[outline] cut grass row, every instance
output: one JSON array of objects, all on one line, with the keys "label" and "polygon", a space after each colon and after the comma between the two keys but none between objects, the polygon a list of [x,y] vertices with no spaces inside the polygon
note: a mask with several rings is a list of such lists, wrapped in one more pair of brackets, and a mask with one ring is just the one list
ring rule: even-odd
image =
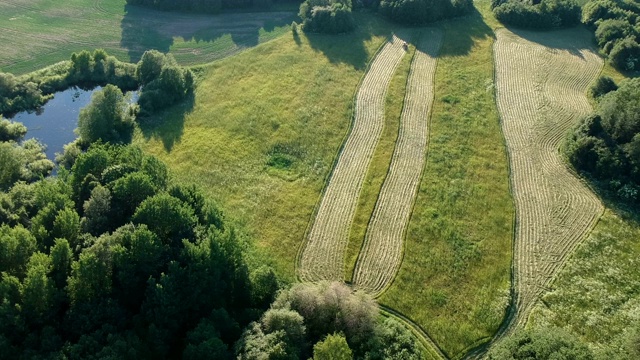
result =
[{"label": "cut grass row", "polygon": [[442,31],[434,29],[424,29],[418,37],[415,54],[412,61],[410,74],[407,83],[406,95],[400,123],[400,130],[387,176],[383,184],[367,230],[365,241],[359,256],[354,275],[354,285],[375,296],[381,294],[392,282],[402,261],[406,226],[409,221],[415,197],[427,154],[428,127],[434,95],[433,88],[437,57],[441,45]]},{"label": "cut grass row", "polygon": [[342,280],[344,276],[344,259],[348,236],[361,188],[373,155],[384,126],[384,105],[387,88],[397,66],[405,54],[401,40],[394,35],[378,53],[366,73],[356,95],[353,125],[341,150],[334,168],[328,181],[320,202],[300,259],[299,270],[300,277],[307,281],[330,280]]},{"label": "cut grass row", "polygon": [[516,34],[501,28],[495,47],[497,102],[500,112],[511,163],[512,185],[517,213],[514,264],[516,297],[516,324],[523,325],[531,309],[567,257],[595,224],[603,210],[602,204],[589,188],[568,170],[559,152],[559,148],[569,129],[592,110],[585,93],[601,71],[602,61],[591,48],[590,37],[585,29],[574,29],[541,33],[520,31]]},{"label": "cut grass row", "polygon": [[63,2],[50,0],[1,0],[0,5],[0,43],[4,45],[0,56],[0,71],[22,74],[68,59],[73,52],[103,48],[123,61],[138,61],[144,50],[153,49],[173,53],[179,63],[185,65],[200,64],[235,54],[242,50],[275,38],[289,31],[289,25],[296,15],[292,12],[250,13],[217,15],[179,14],[126,5],[124,0],[67,0]]},{"label": "cut grass row", "polygon": [[366,14],[358,14],[359,28],[355,33],[341,36],[301,35],[288,35],[202,68],[193,108],[175,108],[152,121],[158,125],[142,127],[135,140],[147,151],[166,161],[178,182],[199,184],[218,202],[239,229],[255,240],[257,249],[253,261],[272,264],[283,278],[293,281],[296,256],[311,217],[337,153],[349,128],[352,116],[353,95],[369,60],[391,33],[388,23]]},{"label": "cut grass row", "polygon": [[368,172],[363,184],[349,235],[345,258],[345,281],[351,282],[357,258],[363,244],[367,227],[383,182],[387,174],[398,135],[400,118],[402,111],[406,89],[407,80],[416,46],[410,45],[408,53],[402,60],[389,84],[385,104],[385,122],[383,131],[369,166]]},{"label": "cut grass row", "polygon": [[443,23],[444,37],[435,75],[435,98],[431,122],[428,155],[405,242],[405,254],[401,268],[391,287],[381,296],[380,301],[408,316],[425,330],[448,356],[455,357],[464,353],[465,349],[490,338],[498,328],[504,316],[509,296],[514,211],[509,188],[509,177],[507,157],[494,98],[492,46],[494,41],[493,27],[497,26],[488,8],[490,2],[482,0],[475,3],[481,12],[464,18]]}]

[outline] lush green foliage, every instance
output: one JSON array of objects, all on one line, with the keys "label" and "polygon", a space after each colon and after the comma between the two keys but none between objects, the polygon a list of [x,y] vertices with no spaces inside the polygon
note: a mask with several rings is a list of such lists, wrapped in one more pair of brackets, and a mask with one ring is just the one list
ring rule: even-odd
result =
[{"label": "lush green foliage", "polygon": [[128,146],[94,145],[78,157],[69,172],[64,171],[56,178],[43,179],[32,184],[15,183],[7,193],[0,193],[0,317],[0,352],[3,357],[14,358],[21,356],[67,358],[105,357],[114,358],[160,358],[173,357],[198,358],[204,354],[222,359],[231,358],[231,346],[241,335],[240,329],[258,316],[265,307],[265,300],[273,297],[278,286],[272,271],[265,269],[254,275],[245,264],[243,246],[232,231],[224,226],[219,211],[215,210],[198,189],[193,187],[169,186],[166,168],[154,158],[143,154],[140,149]]},{"label": "lush green foliage", "polygon": [[[11,187],[16,181],[20,180],[32,182],[50,174],[54,166],[53,162],[47,159],[44,153],[45,147],[35,139],[29,139],[19,144],[14,141],[0,141],[0,171],[0,190],[5,190]],[[21,140],[21,136],[14,140]]]},{"label": "lush green foliage", "polygon": [[573,26],[579,24],[580,20],[581,9],[575,0],[544,0],[531,2],[527,0],[492,0],[492,6],[494,14],[498,20],[505,24],[525,28],[546,29]]},{"label": "lush green foliage", "polygon": [[151,50],[145,52],[137,66],[136,72],[142,88],[138,102],[141,114],[147,115],[170,106],[184,99],[192,93],[194,85],[194,76],[190,69],[184,69],[178,66],[172,55],[165,55],[155,50]]},{"label": "lush green foliage", "polygon": [[595,30],[595,34],[598,45],[603,53],[608,56],[611,63],[617,68],[623,70],[640,70],[640,24],[638,21],[640,18],[640,5],[637,1],[631,0],[592,0],[584,6],[582,18],[583,22]]},{"label": "lush green foliage", "polygon": [[[353,293],[351,289],[342,283],[322,282],[318,284],[296,284],[291,289],[281,292],[270,308],[258,322],[254,322],[246,329],[237,349],[238,359],[260,359],[264,358],[293,359],[307,358],[313,354],[314,358],[324,359],[327,354],[334,351],[349,359],[351,354],[358,359],[422,359],[422,351],[413,335],[405,328],[394,320],[388,319],[383,322],[378,322],[378,308],[373,299],[362,293]],[[330,335],[338,333],[344,335]]]},{"label": "lush green foliage", "polygon": [[349,360],[353,359],[353,354],[345,338],[342,334],[330,334],[323,340],[315,344],[313,348],[313,360]]},{"label": "lush green foliage", "polygon": [[545,360],[559,359],[586,360],[594,360],[593,355],[587,346],[569,334],[559,329],[550,328],[536,331],[521,331],[517,332],[494,347],[487,355],[487,359],[492,360],[528,359]]},{"label": "lush green foliage", "polygon": [[395,21],[404,24],[422,24],[429,23],[443,19],[464,15],[472,11],[473,7],[473,0],[382,0],[380,3],[380,13]]},{"label": "lush green foliage", "polygon": [[26,110],[32,111],[49,100],[53,93],[75,86],[86,86],[90,87],[100,85],[113,84],[124,90],[133,90],[139,86],[135,73],[135,65],[121,62],[112,56],[108,56],[104,50],[98,48],[93,54],[85,50],[72,54],[71,61],[59,63],[41,70],[18,77],[13,76],[12,74],[0,73],[0,113],[8,114]]},{"label": "lush green foliage", "polygon": [[304,31],[310,32],[331,33],[342,33],[352,31],[355,27],[354,19],[351,13],[352,9],[352,4],[351,0],[305,0],[300,7],[299,16],[303,21],[302,25]]},{"label": "lush green foliage", "polygon": [[598,98],[610,92],[618,89],[618,86],[612,78],[608,76],[600,76],[592,86],[590,90],[591,97]]},{"label": "lush green foliage", "polygon": [[27,128],[21,123],[11,121],[4,119],[0,116],[0,142],[13,141],[17,141],[23,137],[27,133]]},{"label": "lush green foliage", "polygon": [[569,136],[566,147],[566,151],[570,161],[577,170],[584,172],[598,181],[615,195],[627,201],[638,203],[640,198],[640,79],[636,78],[623,81],[618,89],[605,95],[600,98],[596,112],[583,119],[576,129]]},{"label": "lush green foliage", "polygon": [[130,142],[133,130],[134,122],[134,114],[130,107],[127,100],[120,89],[113,85],[108,85],[96,92],[92,96],[91,103],[80,111],[78,122],[78,130],[82,141],[90,143],[101,140],[104,142],[119,143],[126,143]]}]

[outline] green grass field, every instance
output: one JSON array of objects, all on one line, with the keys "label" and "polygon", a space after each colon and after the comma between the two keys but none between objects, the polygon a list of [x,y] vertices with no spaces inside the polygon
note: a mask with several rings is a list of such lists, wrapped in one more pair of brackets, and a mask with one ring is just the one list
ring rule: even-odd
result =
[{"label": "green grass field", "polygon": [[88,49],[103,48],[123,61],[137,62],[146,49],[155,49],[173,54],[181,65],[200,64],[223,58],[277,37],[290,30],[288,25],[297,17],[293,11],[213,15],[178,14],[125,5],[125,0],[67,0],[63,2],[51,0],[0,0],[0,40],[3,50],[0,54],[0,71],[21,74],[35,70],[69,58],[72,52]]},{"label": "green grass field", "polygon": [[629,359],[633,356],[628,352],[631,337],[640,330],[639,322],[640,316],[640,268],[637,260],[640,256],[640,223],[637,216],[629,213],[607,210],[589,237],[578,249],[555,280],[549,293],[544,296],[530,317],[533,326],[538,327],[554,326],[564,328],[588,343],[595,351],[598,358],[607,359]]},{"label": "green grass field", "polygon": [[257,261],[271,262],[280,274],[289,280],[294,280],[297,253],[335,157],[350,126],[354,93],[369,60],[390,33],[389,25],[375,17],[363,14],[357,18],[361,25],[355,33],[340,36],[304,35],[293,36],[290,32],[285,36],[204,68],[196,93],[193,108],[186,106],[174,109],[153,121],[158,126],[143,126],[135,141],[147,151],[158,156],[167,163],[178,181],[199,184],[216,200],[240,229],[256,241],[258,250]]},{"label": "green grass field", "polygon": [[403,313],[419,324],[439,345],[446,354],[453,357],[462,355],[465,349],[488,338],[495,332],[502,321],[509,297],[511,254],[514,210],[509,189],[508,163],[494,98],[492,45],[494,40],[493,28],[497,25],[488,9],[488,1],[475,2],[483,15],[477,13],[468,17],[444,23],[445,36],[436,71],[435,99],[430,131],[430,140],[426,166],[406,238],[404,259],[401,269],[392,286],[381,298],[382,303]]}]

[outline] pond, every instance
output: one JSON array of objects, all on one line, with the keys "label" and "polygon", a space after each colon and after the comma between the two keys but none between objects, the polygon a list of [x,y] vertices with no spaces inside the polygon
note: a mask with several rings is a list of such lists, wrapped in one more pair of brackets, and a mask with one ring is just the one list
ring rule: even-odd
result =
[{"label": "pond", "polygon": [[[75,140],[77,136],[74,131],[77,127],[79,111],[90,103],[91,97],[93,93],[102,87],[96,87],[89,90],[85,90],[77,87],[73,87],[63,91],[59,92],[41,108],[37,111],[32,113],[22,112],[15,115],[11,120],[23,123],[27,128],[27,132],[24,139],[37,138],[42,144],[46,145],[46,154],[49,159],[54,160],[56,152],[63,152],[63,146]],[[131,98],[132,102],[137,100],[137,92],[134,92]]]}]

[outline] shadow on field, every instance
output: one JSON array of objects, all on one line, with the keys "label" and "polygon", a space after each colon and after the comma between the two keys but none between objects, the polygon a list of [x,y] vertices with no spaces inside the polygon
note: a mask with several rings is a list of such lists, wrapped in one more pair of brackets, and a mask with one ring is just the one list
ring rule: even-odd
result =
[{"label": "shadow on field", "polygon": [[[315,50],[321,52],[328,58],[330,62],[335,64],[342,63],[348,64],[359,70],[363,70],[366,68],[369,58],[364,42],[369,40],[373,37],[388,34],[384,27],[380,26],[374,23],[381,21],[377,16],[361,16],[357,13],[355,13],[357,27],[353,33],[336,35],[314,34],[305,34],[311,47]],[[336,37],[344,37],[349,39],[346,41],[336,41]]]},{"label": "shadow on field", "polygon": [[183,135],[185,118],[192,110],[194,106],[195,98],[193,94],[183,102],[174,106],[159,114],[150,118],[146,118],[139,122],[139,127],[146,141],[153,139],[157,139],[161,140],[167,153],[171,151],[175,143],[179,141]]},{"label": "shadow on field", "polygon": [[[232,53],[234,49],[258,46],[261,32],[271,32],[276,28],[291,23],[297,16],[291,12],[228,13],[218,15],[166,12],[138,6],[125,5],[125,15],[121,23],[121,46],[127,50],[131,62],[138,62],[145,50],[155,49],[167,54],[177,37],[189,41],[194,41],[198,44],[191,51],[195,54],[201,51],[206,52],[220,52],[223,57],[225,53]],[[217,40],[221,44],[212,44]]]},{"label": "shadow on field", "polygon": [[464,56],[469,54],[476,41],[488,38],[488,37],[495,38],[493,30],[486,24],[479,11],[474,7],[472,13],[466,16],[444,22],[445,38],[446,46],[442,46],[439,56]]},{"label": "shadow on field", "polygon": [[[564,29],[534,31],[508,27],[509,30],[520,37],[531,42],[536,43],[549,48],[554,49],[567,51],[573,55],[583,58],[581,51],[585,50],[598,51],[595,46],[592,33],[582,26]],[[581,45],[583,44],[591,44],[587,47]]]}]

